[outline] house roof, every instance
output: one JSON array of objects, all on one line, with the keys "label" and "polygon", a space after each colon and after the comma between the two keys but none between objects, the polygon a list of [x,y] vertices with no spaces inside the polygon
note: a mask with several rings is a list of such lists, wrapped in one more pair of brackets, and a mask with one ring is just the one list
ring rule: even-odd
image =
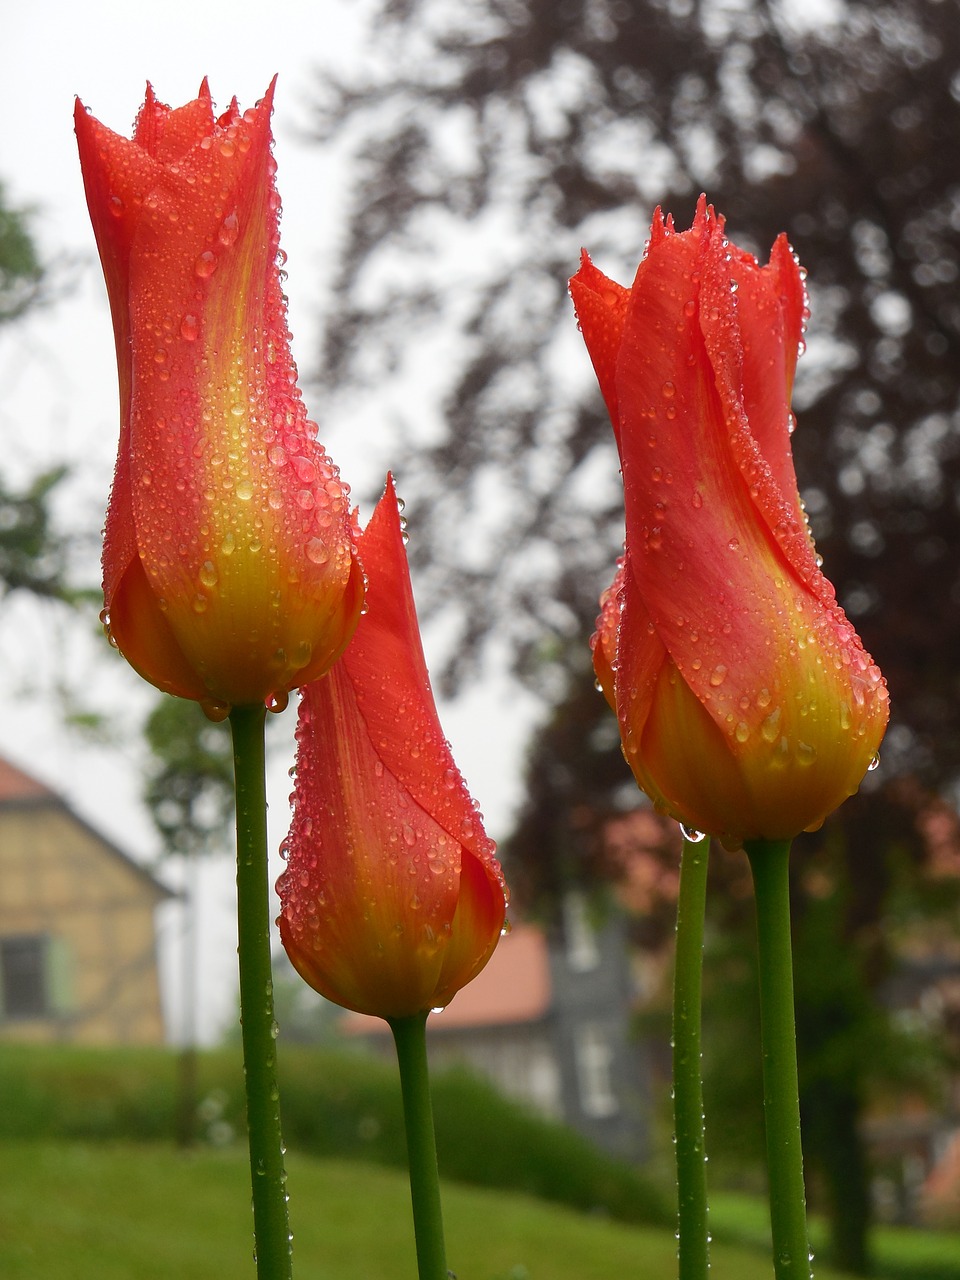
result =
[{"label": "house roof", "polygon": [[57,798],[54,792],[36,779],[21,770],[0,756],[0,804],[28,799],[31,800],[45,798],[52,800]]},{"label": "house roof", "polygon": [[[457,994],[440,1018],[429,1020],[430,1030],[439,1032],[469,1028],[499,1026],[540,1020],[549,1012],[552,991],[550,977],[547,942],[542,930],[531,924],[517,924],[500,942],[489,962],[477,977]],[[380,1019],[350,1012],[340,1021],[340,1030],[351,1035],[386,1033],[386,1024]]]},{"label": "house roof", "polygon": [[38,809],[55,809],[65,813],[73,823],[87,832],[104,850],[107,854],[119,860],[145,884],[152,890],[157,899],[179,897],[144,867],[76,813],[60,794],[0,756],[0,810],[26,807]]}]

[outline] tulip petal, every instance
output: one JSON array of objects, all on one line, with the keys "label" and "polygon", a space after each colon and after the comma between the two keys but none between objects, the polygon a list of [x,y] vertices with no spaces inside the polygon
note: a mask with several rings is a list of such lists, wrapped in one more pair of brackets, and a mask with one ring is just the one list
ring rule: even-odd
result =
[{"label": "tulip petal", "polygon": [[490,870],[502,896],[502,880],[493,856],[494,842],[485,835],[473,801],[444,736],[435,705],[421,642],[393,479],[389,476],[386,490],[361,538],[361,555],[368,578],[367,615],[344,656],[344,664],[357,688],[378,693],[365,695],[364,714],[385,766],[398,778],[414,798],[453,839],[472,851]]},{"label": "tulip petal", "polygon": [[294,965],[320,993],[355,1011],[402,1017],[432,1006],[459,894],[461,849],[413,799],[381,759],[381,744],[372,738],[355,688],[341,661],[322,679],[304,688],[302,696],[294,819],[289,840],[289,870],[277,886],[284,904],[280,920],[281,933]]},{"label": "tulip petal", "polygon": [[630,291],[611,280],[596,268],[584,249],[579,270],[570,281],[570,290],[581,329],[590,335],[588,347],[601,390],[616,434],[619,427],[619,417],[616,382],[616,366],[630,295]]},{"label": "tulip petal", "polygon": [[209,702],[209,695],[179,645],[173,632],[148,583],[140,561],[135,557],[130,562],[109,598],[107,629],[110,635],[124,636],[124,656],[134,669],[164,692],[203,703]]}]

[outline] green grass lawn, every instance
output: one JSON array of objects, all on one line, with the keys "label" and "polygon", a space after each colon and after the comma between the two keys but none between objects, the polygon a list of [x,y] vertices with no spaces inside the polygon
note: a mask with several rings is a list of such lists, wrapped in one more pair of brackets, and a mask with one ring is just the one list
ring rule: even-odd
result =
[{"label": "green grass lawn", "polygon": [[[877,1226],[870,1235],[876,1274],[881,1280],[960,1280],[960,1232],[927,1231],[891,1226]],[[718,1237],[763,1248],[768,1247],[770,1237],[768,1211],[765,1201],[756,1197],[720,1192],[710,1194],[711,1226]],[[827,1246],[828,1233],[826,1223],[815,1218],[810,1221],[810,1239],[815,1255],[823,1254]]]},{"label": "green grass lawn", "polygon": [[[184,1156],[161,1146],[98,1146],[6,1142],[0,1149],[0,1275],[6,1280],[202,1280],[253,1277],[250,1197],[244,1153],[238,1149]],[[669,1231],[628,1227],[524,1198],[447,1184],[444,1191],[450,1266],[461,1280],[676,1280],[675,1243]],[[398,1172],[364,1165],[290,1157],[291,1211],[297,1280],[415,1280],[416,1272],[406,1181]],[[713,1252],[712,1280],[770,1280],[770,1266],[761,1253],[719,1243]],[[839,1280],[839,1273],[822,1270],[821,1280]]]},{"label": "green grass lawn", "polygon": [[[241,1148],[182,1155],[162,1145],[121,1145],[7,1141],[0,1144],[0,1276],[5,1280],[244,1280],[255,1276],[247,1164]],[[675,1241],[669,1231],[628,1226],[564,1209],[515,1193],[504,1194],[448,1183],[443,1190],[450,1266],[462,1280],[676,1280]],[[296,1280],[416,1280],[407,1183],[402,1173],[367,1164],[288,1157]],[[960,1236],[883,1230],[876,1237],[883,1275],[960,1280]],[[710,1280],[771,1280],[771,1267],[766,1249],[715,1241]],[[717,1196],[713,1215],[719,1232],[746,1241],[761,1242],[766,1232],[764,1205],[746,1198]],[[817,1266],[817,1280],[844,1280],[840,1272]]]}]

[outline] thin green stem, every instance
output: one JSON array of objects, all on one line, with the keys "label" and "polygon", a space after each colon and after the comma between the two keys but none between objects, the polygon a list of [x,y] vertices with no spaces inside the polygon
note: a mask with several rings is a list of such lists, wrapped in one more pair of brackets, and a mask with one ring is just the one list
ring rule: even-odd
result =
[{"label": "thin green stem", "polygon": [[744,844],[752,871],[756,899],[765,1118],[774,1269],[777,1280],[809,1280],[812,1275],[807,1227],[802,1157],[797,1064],[790,919],[789,878],[790,841],[756,840]]},{"label": "thin green stem", "polygon": [[701,1009],[702,969],[709,840],[691,841],[684,838],[681,860],[677,921],[673,1016],[673,1075],[678,1201],[678,1280],[707,1280],[709,1269],[709,1246],[706,1162],[701,1061]]},{"label": "thin green stem", "polygon": [[447,1270],[434,1128],[429,1083],[425,1030],[427,1013],[389,1020],[397,1050],[403,1100],[419,1280],[447,1280]]},{"label": "thin green stem", "polygon": [[264,738],[265,708],[261,706],[235,707],[230,713],[236,782],[238,930],[241,1017],[258,1280],[291,1280],[292,1268],[276,1068],[276,1025],[274,1019],[270,940],[270,916],[267,850]]}]

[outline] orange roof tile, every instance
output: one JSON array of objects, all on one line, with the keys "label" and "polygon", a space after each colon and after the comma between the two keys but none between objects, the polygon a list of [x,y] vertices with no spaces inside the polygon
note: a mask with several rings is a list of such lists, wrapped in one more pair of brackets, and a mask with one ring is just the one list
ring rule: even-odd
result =
[{"label": "orange roof tile", "polygon": [[56,799],[55,794],[46,786],[0,756],[0,803],[25,799],[42,798]]}]

